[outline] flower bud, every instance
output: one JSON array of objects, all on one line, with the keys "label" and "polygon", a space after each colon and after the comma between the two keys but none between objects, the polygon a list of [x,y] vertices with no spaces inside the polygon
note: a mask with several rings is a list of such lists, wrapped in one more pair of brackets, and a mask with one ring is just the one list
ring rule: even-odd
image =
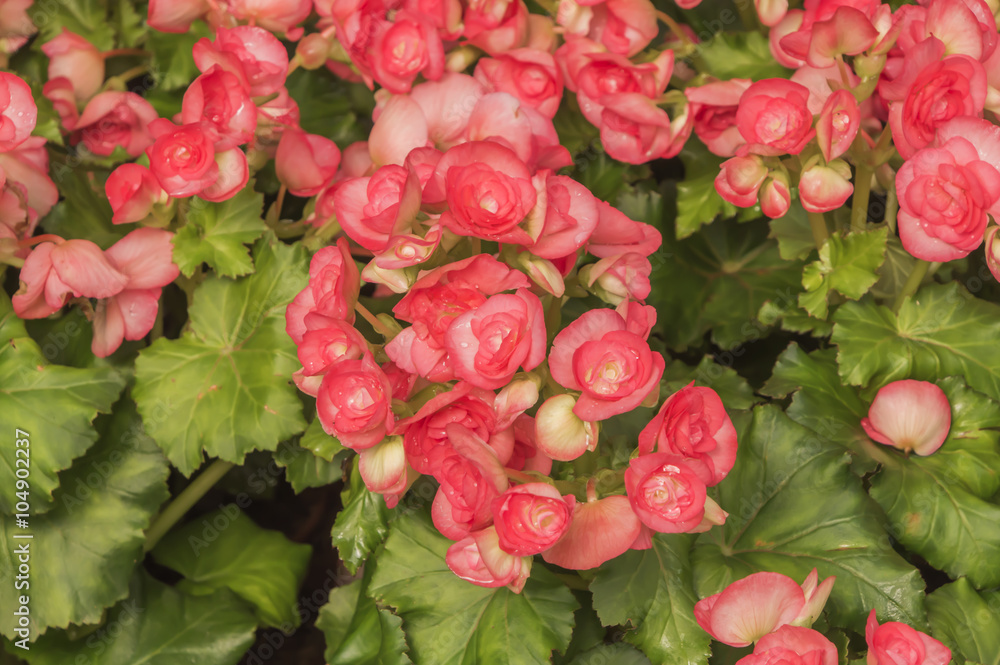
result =
[{"label": "flower bud", "polygon": [[536,415],[536,444],[539,450],[554,460],[565,461],[572,461],[588,450],[595,450],[598,440],[599,423],[582,420],[573,413],[576,402],[575,398],[566,393],[549,398],[540,406]]},{"label": "flower bud", "polygon": [[330,47],[330,41],[320,33],[311,33],[298,42],[296,49],[296,57],[301,66],[305,69],[310,70],[314,70],[321,67],[325,64]]},{"label": "flower bud", "polygon": [[744,157],[734,157],[722,163],[719,174],[715,180],[715,188],[721,197],[734,205],[746,208],[756,205],[758,192],[768,174],[768,170],[761,158],[755,155],[749,155]]},{"label": "flower bud", "polygon": [[807,162],[800,177],[799,186],[799,194],[803,207],[809,212],[821,213],[833,210],[843,205],[853,192],[853,186],[851,182],[851,172],[848,164],[842,160],[835,160],[825,165],[821,164],[819,155]]},{"label": "flower bud", "polygon": [[773,171],[761,188],[758,195],[762,212],[770,218],[775,219],[782,217],[787,213],[791,202],[791,197],[787,174],[779,171]]},{"label": "flower bud", "polygon": [[879,443],[924,456],[934,453],[946,440],[951,424],[951,407],[947,396],[937,385],[925,381],[901,380],[890,383],[879,390],[869,410],[868,416],[860,422],[869,437]]}]

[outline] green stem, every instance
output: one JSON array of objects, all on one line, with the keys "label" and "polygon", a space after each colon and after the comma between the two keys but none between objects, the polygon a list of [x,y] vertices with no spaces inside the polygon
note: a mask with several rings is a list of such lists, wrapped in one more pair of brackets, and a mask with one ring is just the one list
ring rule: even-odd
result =
[{"label": "green stem", "polygon": [[887,193],[886,198],[884,221],[888,224],[890,230],[894,235],[896,231],[896,219],[899,206],[898,200],[895,188],[890,188]]},{"label": "green stem", "polygon": [[377,332],[387,339],[391,339],[394,335],[392,331],[388,328],[360,302],[355,302],[355,311],[360,314],[373,328]]},{"label": "green stem", "polygon": [[808,212],[807,214],[815,244],[818,251],[822,248],[829,236],[829,233],[825,217],[823,213],[818,213]]},{"label": "green stem", "polygon": [[557,577],[566,584],[569,588],[584,591],[589,590],[589,583],[581,578],[577,575],[562,573],[555,573],[556,577]]},{"label": "green stem", "polygon": [[866,164],[860,163],[856,169],[851,216],[851,229],[856,232],[865,230],[868,219],[868,207],[870,195],[870,189],[873,170]]},{"label": "green stem", "polygon": [[901,290],[897,295],[893,305],[893,311],[898,312],[905,300],[916,292],[928,271],[931,263],[919,259]]},{"label": "green stem", "polygon": [[185,515],[188,510],[214,486],[235,464],[217,459],[175,497],[153,521],[146,533],[144,552],[150,551],[167,532]]}]

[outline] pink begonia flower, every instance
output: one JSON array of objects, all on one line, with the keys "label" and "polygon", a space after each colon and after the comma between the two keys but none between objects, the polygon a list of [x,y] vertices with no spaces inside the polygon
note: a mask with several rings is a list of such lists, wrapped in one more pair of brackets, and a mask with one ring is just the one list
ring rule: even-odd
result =
[{"label": "pink begonia flower", "polygon": [[390,436],[385,438],[373,447],[364,449],[359,452],[359,471],[366,487],[371,493],[382,493],[391,491],[398,485],[401,479],[405,482],[406,474],[406,458],[402,438],[398,436]]},{"label": "pink begonia flower", "polygon": [[113,267],[129,279],[123,290],[109,298],[100,300],[95,308],[92,350],[97,357],[106,357],[115,351],[125,339],[134,341],[144,338],[153,327],[157,314],[162,288],[175,280],[180,274],[179,268],[172,262],[173,233],[162,229],[140,228],[131,232],[106,250],[105,255]]},{"label": "pink begonia flower", "polygon": [[460,425],[484,441],[491,447],[502,465],[509,460],[514,450],[514,433],[510,427],[500,427],[495,407],[496,394],[483,389],[476,388],[465,382],[459,382],[452,389],[432,397],[413,416],[397,421],[395,433],[403,433],[408,462],[413,469],[422,474],[433,474],[439,465],[440,461],[453,447],[447,432],[447,426],[453,423]]},{"label": "pink begonia flower", "polygon": [[628,57],[632,57],[647,47],[659,32],[654,6],[650,0],[606,0],[605,2],[592,4],[593,16],[590,21],[588,37],[606,46],[609,51]]},{"label": "pink begonia flower", "polygon": [[528,374],[511,381],[498,392],[494,404],[497,415],[497,428],[508,428],[522,415],[537,403],[540,396],[541,378],[533,374]]},{"label": "pink begonia flower", "polygon": [[445,343],[456,377],[480,388],[491,389],[501,388],[510,382],[520,367],[527,371],[534,369],[546,358],[545,314],[540,299],[523,287],[514,293],[493,295],[477,307],[457,316],[445,332]]},{"label": "pink begonia flower", "polygon": [[782,21],[788,11],[788,0],[754,0],[755,9],[762,24],[769,27],[773,27]]},{"label": "pink begonia flower", "polygon": [[229,12],[238,19],[248,21],[252,24],[273,32],[284,33],[290,32],[296,26],[308,17],[312,9],[312,0],[229,0],[228,5]]},{"label": "pink begonia flower", "polygon": [[408,93],[418,74],[431,81],[440,79],[444,72],[445,53],[441,38],[431,22],[401,9],[395,15],[392,21],[379,21],[374,28],[374,35],[368,50],[368,58],[374,80],[392,93]]},{"label": "pink begonia flower", "polygon": [[804,19],[804,11],[800,9],[793,9],[788,11],[778,23],[770,29],[768,36],[770,53],[778,63],[787,68],[794,69],[806,64],[804,56],[800,58],[787,51],[782,45],[782,41],[786,36],[796,33],[800,28]]},{"label": "pink begonia flower", "polygon": [[340,162],[341,154],[336,144],[325,137],[307,133],[298,128],[290,127],[284,131],[275,156],[275,167],[278,178],[291,194],[304,197],[310,197],[316,195],[333,180]]},{"label": "pink begonia flower", "polygon": [[626,552],[639,534],[642,525],[625,496],[614,495],[599,499],[576,503],[569,529],[555,545],[541,553],[546,562],[571,570],[586,570],[594,568]]},{"label": "pink begonia flower", "polygon": [[353,323],[355,319],[354,307],[360,292],[360,273],[351,255],[347,239],[341,236],[335,246],[325,247],[312,256],[309,272],[309,283],[292,301],[286,309],[286,331],[296,344],[301,344],[307,330],[324,327],[327,317]]},{"label": "pink begonia flower", "polygon": [[842,55],[858,55],[869,49],[880,35],[864,12],[846,4],[836,8],[831,18],[813,23],[806,61],[813,67],[832,67]]},{"label": "pink begonia flower", "polygon": [[217,30],[214,41],[203,38],[194,44],[192,55],[197,66],[203,74],[208,73],[214,66],[218,66],[246,82],[250,96],[254,97],[270,95],[280,90],[284,84],[289,66],[288,54],[283,44],[269,31],[257,26],[238,26],[230,29],[221,27]]},{"label": "pink begonia flower", "polygon": [[548,483],[537,482],[519,485],[511,488],[493,500],[491,507],[501,550],[517,556],[529,556],[543,552],[557,543],[569,529],[576,501],[573,495],[561,495],[557,489]]},{"label": "pink begonia flower", "polygon": [[15,314],[22,319],[44,318],[58,311],[71,297],[108,298],[122,291],[129,282],[129,277],[116,269],[97,245],[88,240],[78,239],[64,240],[57,242],[43,242],[35,246],[20,271],[20,288],[12,299]]},{"label": "pink begonia flower", "polygon": [[321,383],[316,402],[317,414],[326,433],[336,437],[346,447],[356,450],[362,450],[376,445],[393,429],[395,419],[391,409],[391,388],[380,366],[375,363],[370,354],[365,354],[361,359],[340,361],[329,368]]},{"label": "pink begonia flower", "polygon": [[394,235],[389,238],[386,248],[374,256],[372,260],[362,271],[362,277],[366,282],[385,285],[396,293],[406,293],[413,285],[417,278],[416,270],[408,270],[430,259],[439,246],[442,238],[442,227],[438,224],[431,224],[423,237],[410,233]]},{"label": "pink begonia flower", "polygon": [[583,393],[572,411],[584,421],[597,421],[632,410],[651,395],[656,393],[665,365],[662,355],[651,351],[645,339],[627,330],[627,321],[617,312],[605,309],[589,310],[555,336],[549,358],[550,373],[557,383],[571,390],[579,390]]},{"label": "pink begonia flower", "polygon": [[183,33],[189,30],[193,21],[206,15],[212,8],[207,0],[150,0],[148,10],[148,23],[151,28],[160,32]]},{"label": "pink begonia flower", "polygon": [[522,0],[474,0],[467,3],[464,15],[464,35],[471,44],[485,51],[489,54],[502,53],[523,46],[526,42],[528,26],[528,8]]},{"label": "pink begonia flower", "polygon": [[126,163],[117,167],[110,175],[105,183],[105,192],[113,211],[112,223],[117,224],[140,222],[149,215],[157,203],[165,203],[169,198],[148,168],[137,163]]},{"label": "pink begonia flower", "polygon": [[928,38],[934,37],[945,44],[947,53],[965,55],[979,61],[990,55],[997,43],[997,33],[992,11],[983,0],[936,0],[924,6],[914,6],[901,8],[892,15],[898,26],[898,39],[896,44],[905,59],[916,45]]},{"label": "pink begonia flower", "polygon": [[538,409],[535,416],[535,443],[538,449],[551,459],[561,461],[572,461],[586,452],[595,450],[598,442],[598,423],[585,421],[578,417],[574,412],[577,401],[571,394],[561,394],[548,398]]},{"label": "pink begonia flower", "polygon": [[900,236],[904,248],[913,256],[928,261],[948,261],[964,257],[981,244],[989,215],[1000,216],[1000,174],[995,165],[1000,164],[1000,129],[985,120],[961,116],[940,126],[934,143],[918,152],[901,167],[896,176],[896,184],[900,205],[898,216]]},{"label": "pink begonia flower", "polygon": [[150,124],[158,119],[158,115],[152,105],[140,96],[131,92],[108,91],[97,94],[90,100],[74,126],[71,143],[81,142],[92,153],[103,156],[111,155],[115,148],[119,146],[123,147],[128,155],[134,157],[139,155],[153,143],[154,137],[150,130]]},{"label": "pink begonia flower", "polygon": [[669,453],[696,460],[700,463],[691,468],[700,474],[705,471],[702,480],[707,486],[714,486],[727,476],[735,462],[737,451],[737,440],[735,428],[716,392],[708,387],[695,387],[692,383],[671,395],[664,403],[659,412],[640,433],[638,439],[638,450],[641,456],[652,453]]},{"label": "pink begonia flower", "polygon": [[694,613],[698,624],[716,640],[735,647],[747,646],[784,625],[808,626],[818,617],[829,596],[836,578],[831,576],[819,584],[815,568],[800,586],[783,574],[769,572],[755,573],[729,584],[722,592],[705,598],[696,603]]},{"label": "pink begonia flower", "polygon": [[459,578],[482,587],[493,588],[506,586],[516,593],[520,593],[530,573],[532,558],[528,556],[518,556],[509,554],[500,547],[497,531],[494,525],[471,533],[448,548],[445,559],[448,566]]},{"label": "pink begonia flower", "polygon": [[763,214],[772,219],[777,219],[787,214],[791,203],[791,194],[787,175],[780,171],[771,171],[758,193],[758,198]]},{"label": "pink begonia flower", "polygon": [[[865,636],[868,647],[867,665],[896,665],[901,662],[911,665],[948,665],[951,661],[952,654],[949,648],[939,641],[905,624],[898,622],[889,622],[879,625],[874,608],[869,615],[866,626]],[[900,661],[899,657],[905,657],[906,661]]]},{"label": "pink begonia flower", "polygon": [[889,119],[893,134],[893,141],[902,156],[907,159],[934,140],[938,127],[955,117],[966,116],[982,117],[987,91],[986,71],[979,62],[966,55],[946,55],[945,44],[932,36],[920,43],[907,54],[902,74],[893,80],[883,82],[879,89],[881,96],[890,103]]},{"label": "pink begonia flower", "polygon": [[626,253],[602,259],[581,269],[579,274],[582,283],[604,301],[616,306],[622,302],[630,300],[645,300],[651,292],[650,278],[652,267],[648,258],[637,253]]},{"label": "pink begonia flower", "polygon": [[790,625],[783,625],[773,632],[763,636],[755,645],[753,653],[738,660],[736,665],[836,665],[840,662],[836,646],[820,633],[812,629]]},{"label": "pink begonia flower", "polygon": [[946,440],[951,424],[951,407],[948,398],[937,385],[925,381],[901,380],[890,383],[879,390],[869,410],[868,416],[861,421],[862,426],[867,434],[878,443],[895,447],[906,452],[912,451],[921,456],[926,456],[935,452]]},{"label": "pink begonia flower", "polygon": [[33,99],[30,87],[20,78],[10,72],[0,72],[0,152],[7,152],[14,149],[28,139],[35,127],[37,119],[37,107]]},{"label": "pink begonia flower", "polygon": [[817,141],[825,160],[829,162],[841,156],[849,149],[859,130],[861,117],[857,102],[852,94],[846,90],[838,90],[831,94],[822,109],[816,123],[816,131]]},{"label": "pink begonia flower", "polygon": [[11,150],[0,152],[0,166],[8,183],[14,182],[24,187],[28,206],[41,218],[48,214],[59,199],[59,191],[49,175],[49,159],[45,137],[34,136],[27,139]]},{"label": "pink begonia flower", "polygon": [[736,123],[736,116],[741,96],[753,82],[749,79],[732,79],[727,81],[718,81],[691,87],[685,89],[685,95],[691,104],[691,113],[694,124],[694,132],[712,153],[724,157],[735,156],[737,148],[745,143]]},{"label": "pink begonia flower", "polygon": [[599,125],[602,143],[609,156],[615,159],[633,164],[640,164],[659,158],[670,158],[679,153],[693,127],[689,106],[673,119],[653,100],[639,93],[625,93],[616,95],[607,95],[600,99],[604,106]]},{"label": "pink begonia flower", "polygon": [[518,48],[499,54],[493,58],[479,58],[473,75],[489,92],[503,92],[516,96],[524,106],[533,108],[547,118],[554,117],[561,101],[563,93],[563,76],[551,54],[537,49],[527,48]]},{"label": "pink begonia flower", "polygon": [[747,142],[747,148],[751,153],[774,156],[785,154],[798,154],[815,135],[812,125],[812,115],[808,108],[809,90],[804,86],[785,79],[763,79],[752,84],[741,97],[736,119],[740,132]]},{"label": "pink begonia flower", "polygon": [[841,208],[853,192],[850,167],[845,161],[837,159],[827,164],[820,163],[820,158],[817,156],[806,162],[801,173],[798,187],[800,200],[804,209],[809,212],[822,213]]},{"label": "pink begonia flower", "polygon": [[388,248],[391,238],[408,231],[420,208],[421,190],[417,174],[399,165],[387,165],[377,169],[371,177],[353,178],[343,182],[333,195],[333,203],[338,222],[348,236],[363,247],[374,252],[381,252]]},{"label": "pink begonia flower", "polygon": [[78,102],[86,101],[96,94],[104,83],[105,67],[104,57],[97,48],[83,37],[63,28],[61,33],[41,46],[42,52],[49,58],[48,73],[49,80],[64,77],[71,82],[75,97]]},{"label": "pink begonia flower", "polygon": [[385,346],[386,354],[398,365],[408,371],[437,382],[455,379],[454,368],[450,362],[445,340],[446,332],[456,317],[481,305],[488,297],[501,292],[530,287],[530,283],[523,273],[512,269],[488,255],[481,254],[434,269],[422,275],[394,308],[393,312],[397,318],[412,323]]},{"label": "pink begonia flower", "polygon": [[510,459],[506,463],[506,468],[521,471],[533,471],[546,475],[550,474],[553,460],[538,449],[535,434],[535,419],[527,415],[520,415],[514,422],[512,427],[513,437],[513,445]]},{"label": "pink begonia flower", "polygon": [[530,107],[523,107],[521,101],[506,92],[487,93],[478,100],[468,119],[465,139],[471,142],[492,141],[511,148],[532,173],[541,169],[559,169],[572,163],[572,159],[567,149],[559,143],[559,139],[551,120]]},{"label": "pink begonia flower", "polygon": [[663,533],[677,533],[699,531],[705,518],[709,517],[712,524],[722,524],[727,516],[706,493],[706,487],[701,475],[694,470],[694,465],[681,456],[667,453],[653,453],[633,458],[625,472],[624,479],[630,505],[644,525],[655,531]]},{"label": "pink begonia flower", "polygon": [[64,76],[48,80],[43,86],[42,93],[52,104],[59,117],[63,129],[68,132],[73,130],[76,125],[79,115],[72,82]]},{"label": "pink begonia flower", "polygon": [[214,146],[216,134],[208,128],[200,124],[177,126],[165,119],[159,119],[152,123],[149,129],[156,138],[153,144],[146,149],[151,171],[168,195],[175,197],[188,197],[199,193],[219,178],[219,167],[215,159],[216,153]]},{"label": "pink begonia flower", "polygon": [[362,336],[350,323],[339,319],[324,317],[321,326],[306,331],[297,347],[297,355],[303,367],[304,376],[324,375],[334,364],[342,360],[354,360],[362,358],[368,349],[367,344]]},{"label": "pink begonia flower", "polygon": [[604,201],[597,200],[598,222],[588,240],[587,251],[598,258],[605,258],[626,252],[633,252],[646,256],[654,254],[662,244],[662,236],[656,228],[648,224],[632,220],[623,213]]},{"label": "pink begonia flower", "polygon": [[471,532],[488,526],[492,521],[491,502],[508,488],[509,482],[495,451],[480,437],[462,425],[450,422],[445,428],[449,446],[436,448],[432,452],[432,462],[433,476],[440,484],[432,504],[432,519],[435,526],[443,535],[453,540],[460,540]]},{"label": "pink begonia flower", "polygon": [[760,188],[767,177],[769,172],[760,157],[755,155],[733,157],[720,164],[720,173],[715,177],[714,185],[718,194],[726,201],[740,207],[752,207],[756,204]]},{"label": "pink begonia flower", "polygon": [[528,233],[535,239],[529,247],[531,254],[547,259],[557,259],[574,253],[588,241],[599,223],[600,213],[597,200],[587,188],[568,176],[555,175],[546,171],[533,179],[538,194],[535,207],[531,213],[531,219],[528,223]]},{"label": "pink begonia flower", "polygon": [[215,159],[217,170],[217,175],[214,181],[197,194],[206,201],[217,202],[231,198],[244,188],[249,180],[249,165],[245,153],[238,147],[233,147],[215,154]]},{"label": "pink begonia flower", "polygon": [[193,81],[184,93],[180,119],[183,124],[192,124],[201,122],[210,127],[218,134],[215,144],[216,151],[224,151],[247,143],[253,140],[257,122],[257,109],[251,100],[242,77],[218,67],[214,67]]}]

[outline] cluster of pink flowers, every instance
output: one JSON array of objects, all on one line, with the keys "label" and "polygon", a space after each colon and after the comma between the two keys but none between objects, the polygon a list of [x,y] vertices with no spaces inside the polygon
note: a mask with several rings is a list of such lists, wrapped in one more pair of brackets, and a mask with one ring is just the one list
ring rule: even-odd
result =
[{"label": "cluster of pink flowers", "polygon": [[[836,665],[840,662],[836,646],[822,634],[810,627],[819,616],[829,596],[836,578],[829,577],[819,584],[817,570],[813,569],[801,586],[785,575],[769,572],[755,573],[733,583],[721,592],[703,599],[694,606],[695,617],[699,625],[715,639],[732,647],[744,647],[754,644],[753,653],[740,659],[737,665]],[[951,661],[951,650],[939,641],[901,622],[878,623],[876,612],[872,610],[867,621],[865,636],[868,648],[866,665],[948,665]]]}]

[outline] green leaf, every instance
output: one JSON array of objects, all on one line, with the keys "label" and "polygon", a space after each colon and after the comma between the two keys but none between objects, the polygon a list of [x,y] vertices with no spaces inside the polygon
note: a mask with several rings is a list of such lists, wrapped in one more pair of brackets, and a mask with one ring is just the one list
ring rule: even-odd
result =
[{"label": "green leaf", "polygon": [[214,276],[199,285],[189,311],[190,329],[175,341],[161,338],[141,352],[136,362],[135,398],[148,430],[175,466],[186,476],[201,465],[205,453],[239,464],[247,453],[255,449],[274,450],[280,441],[302,431],[306,425],[302,415],[302,405],[289,378],[299,365],[292,340],[285,333],[284,311],[287,304],[307,283],[307,258],[302,246],[287,246],[268,236],[255,243],[253,255],[257,273],[237,280]]},{"label": "green leaf", "polygon": [[716,78],[723,80],[738,78],[748,78],[754,80],[770,78],[788,78],[791,71],[776,63],[770,51],[767,37],[756,31],[731,33],[718,33],[711,39],[699,45],[699,54],[702,60],[707,66],[707,72]]},{"label": "green leaf", "polygon": [[872,454],[882,465],[881,471],[871,479],[870,494],[884,509],[893,526],[892,533],[905,547],[923,557],[928,563],[954,577],[965,576],[978,588],[1000,585],[1000,506],[987,501],[1000,487],[1000,434],[979,427],[1000,427],[1000,404],[965,387],[961,379],[951,378],[939,382],[952,404],[954,416],[949,436],[938,452],[926,457],[908,456],[869,442]]},{"label": "green leaf", "polygon": [[[18,566],[16,547],[25,542],[30,548],[30,601],[31,638],[52,627],[99,622],[103,609],[126,597],[133,568],[142,556],[145,529],[163,501],[168,497],[166,481],[169,469],[164,457],[143,430],[131,400],[125,397],[116,406],[114,413],[105,420],[101,440],[59,477],[61,482],[55,493],[55,507],[43,515],[30,515],[30,530],[17,529],[11,516],[0,521],[0,578],[11,583]],[[7,591],[0,595],[0,634],[12,638],[16,618],[13,614],[15,594]],[[57,447],[63,441],[57,436],[44,439],[32,432],[32,453]],[[32,533],[31,540],[14,540],[14,535]]]},{"label": "green leaf", "polygon": [[227,587],[254,608],[262,624],[289,631],[299,625],[300,618],[297,607],[297,593],[305,576],[312,549],[310,545],[291,542],[281,532],[260,528],[234,504],[229,504],[169,532],[151,552],[157,562],[178,572],[186,578],[177,587],[195,595],[205,595]]},{"label": "green leaf", "polygon": [[580,110],[578,101],[575,95],[564,95],[553,121],[554,126],[560,139],[560,143],[574,156],[582,154],[585,158],[578,161],[574,170],[581,174],[590,170],[589,157],[595,157],[598,153],[597,148],[601,146],[599,129],[592,124],[585,118]]},{"label": "green leaf", "polygon": [[798,306],[797,302],[783,300],[779,302],[767,300],[762,305],[757,315],[759,320],[765,325],[774,326],[780,321],[781,329],[802,334],[808,334],[814,337],[828,337],[832,332],[833,324],[825,320],[810,316]]},{"label": "green leaf", "polygon": [[940,377],[953,375],[965,377],[968,385],[996,399],[1000,397],[1000,306],[976,298],[956,281],[943,285],[928,285],[903,303],[898,315],[870,300],[843,304],[834,316],[835,325],[832,339],[839,347],[838,360],[842,379],[850,385],[882,385],[903,378],[934,381]]},{"label": "green leaf", "polygon": [[[930,623],[935,637],[951,648],[956,659],[962,657],[968,661],[985,665],[1000,665],[1000,591],[977,593],[967,579],[962,578],[940,588],[927,596],[926,603]],[[962,661],[955,660],[956,665]]]},{"label": "green leaf", "polygon": [[845,625],[862,632],[869,611],[875,607],[881,619],[902,621],[919,629],[925,626],[923,603],[923,582],[918,571],[896,554],[881,524],[879,509],[865,493],[860,480],[850,472],[843,449],[815,435],[771,406],[755,408],[751,425],[739,432],[740,444],[735,467],[718,487],[720,505],[730,513],[725,525],[701,536],[692,553],[695,587],[700,598],[719,592],[734,581],[756,571],[775,571],[801,582],[814,566],[821,577],[838,576],[826,609],[832,625]]},{"label": "green leaf", "polygon": [[358,470],[358,458],[355,459],[351,473],[349,486],[345,488],[341,495],[344,508],[337,516],[331,533],[333,544],[337,549],[341,560],[353,575],[370,554],[385,538],[389,530],[388,526],[390,511],[381,495],[371,493],[366,488]]},{"label": "green leaf", "polygon": [[533,566],[531,577],[519,595],[506,588],[486,589],[461,580],[447,567],[444,558],[451,541],[437,532],[425,511],[411,513],[395,522],[373,576],[370,591],[376,602],[390,604],[402,618],[414,662],[441,665],[469,665],[476,663],[531,665],[549,663],[553,649],[563,651],[570,642],[576,601],[572,594],[555,576],[540,565]]},{"label": "green leaf", "polygon": [[75,165],[71,166],[63,162],[53,160],[50,175],[58,185],[60,194],[63,198],[40,223],[46,231],[66,239],[87,239],[106,249],[137,227],[133,224],[115,225],[111,223],[113,212],[103,189],[103,180],[98,179],[93,185],[88,178],[91,173]]},{"label": "green leaf", "polygon": [[682,151],[680,156],[685,166],[685,178],[677,183],[677,216],[675,221],[676,235],[677,239],[683,239],[695,233],[701,226],[709,224],[719,217],[727,218],[735,216],[740,209],[721,198],[715,188],[714,182],[719,173],[719,167],[723,160],[708,151],[704,145],[697,141],[690,141]]},{"label": "green leaf", "polygon": [[731,368],[717,363],[712,356],[705,355],[696,367],[692,367],[679,360],[673,360],[666,366],[662,380],[664,389],[660,394],[664,398],[693,382],[698,386],[710,387],[718,393],[727,409],[747,409],[759,401],[753,394],[753,390],[744,378]]},{"label": "green leaf", "polygon": [[897,293],[901,291],[909,275],[918,261],[904,249],[898,236],[894,234],[889,234],[887,239],[886,252],[886,259],[879,270],[879,279],[870,291],[875,297],[890,300],[894,299]]},{"label": "green leaf", "polygon": [[769,237],[777,240],[781,257],[787,260],[804,260],[815,248],[816,244],[806,212],[799,201],[794,200],[787,213],[782,217],[770,220],[769,225],[770,230]]},{"label": "green leaf", "polygon": [[235,665],[254,641],[256,622],[252,611],[237,597],[226,589],[204,596],[190,596],[156,580],[141,570],[131,579],[129,599],[115,607],[102,627],[86,636],[73,641],[65,632],[46,635],[22,654],[33,665],[174,665],[180,663],[196,663],[200,665]]},{"label": "green leaf", "polygon": [[329,665],[395,665],[412,663],[406,654],[407,649],[401,619],[388,610],[380,608],[364,593],[368,583],[367,574],[365,579],[356,580],[347,585],[331,590],[328,602],[320,610],[316,626],[323,631],[326,638],[325,662]]},{"label": "green leaf", "polygon": [[371,127],[371,114],[374,107],[374,99],[369,90],[363,84],[346,82],[325,69],[309,70],[299,68],[288,76],[286,87],[290,95],[299,104],[300,118],[299,123],[304,131],[332,139],[343,147],[358,140],[367,140]]},{"label": "green leaf", "polygon": [[[91,424],[98,412],[108,412],[124,386],[126,379],[109,367],[81,369],[49,364],[38,344],[28,336],[22,321],[17,318],[5,293],[0,293],[0,409],[6,426],[0,452],[0,513],[13,513],[16,503],[25,499],[15,494],[18,468],[26,468],[29,474],[27,500],[34,515],[51,508],[53,491],[58,485],[57,472],[67,468],[97,440],[98,436]],[[27,432],[28,446],[16,447],[14,427]]]},{"label": "green leaf", "polygon": [[37,2],[28,8],[27,12],[32,21],[39,29],[38,43],[43,44],[58,36],[64,28],[86,39],[100,50],[111,50],[114,46],[114,30],[107,20],[107,15],[104,0],[57,0],[50,2]]},{"label": "green leaf", "polygon": [[615,643],[613,644],[602,644],[578,655],[569,665],[650,665],[650,660],[640,651],[624,643]]},{"label": "green leaf", "polygon": [[336,437],[326,434],[319,419],[315,418],[309,425],[300,440],[299,445],[308,450],[321,459],[331,462],[339,455],[351,449],[345,448]]},{"label": "green leaf", "polygon": [[671,229],[664,229],[664,252],[668,260],[654,263],[651,278],[653,290],[647,302],[658,309],[659,330],[671,349],[679,351],[700,343],[705,333],[711,331],[712,340],[721,347],[729,349],[741,343],[761,338],[769,328],[756,317],[764,301],[778,299],[794,302],[801,289],[800,281],[802,264],[780,258],[776,241],[767,238],[767,223],[758,220],[740,224],[713,224],[687,240],[675,241]]},{"label": "green leaf", "polygon": [[118,45],[123,48],[133,48],[139,45],[147,33],[147,28],[143,22],[143,18],[137,10],[135,0],[118,0],[111,5],[113,25],[118,36]]},{"label": "green leaf", "polygon": [[185,88],[198,76],[199,72],[193,60],[192,51],[195,42],[202,38],[212,38],[212,31],[203,21],[195,21],[186,33],[166,33],[153,30],[149,30],[145,48],[152,52],[151,73],[156,84],[155,89],[162,91],[169,91]]},{"label": "green leaf", "polygon": [[333,461],[327,461],[301,446],[288,442],[282,442],[274,455],[274,459],[278,466],[285,468],[285,477],[296,493],[312,487],[319,487],[331,484],[341,479],[342,475],[342,463],[347,457],[349,453],[346,449],[340,458]]},{"label": "green leaf", "polygon": [[878,280],[877,272],[884,259],[886,250],[887,226],[873,231],[854,232],[844,237],[836,233],[830,236],[819,252],[819,259],[807,265],[803,272],[802,283],[807,292],[799,295],[799,305],[811,315],[825,319],[828,313],[828,293],[833,290],[852,300],[860,299]]},{"label": "green leaf", "polygon": [[174,248],[173,258],[183,274],[190,277],[204,261],[219,274],[231,277],[244,275],[253,271],[253,264],[245,243],[253,242],[263,234],[267,227],[261,216],[263,212],[263,196],[252,189],[253,184],[249,184],[234,197],[220,203],[210,203],[197,198],[191,199],[186,225],[177,232],[173,240]]},{"label": "green leaf", "polygon": [[693,610],[698,598],[693,589],[689,553],[694,538],[686,534],[655,534],[651,549],[641,551],[631,550],[601,566],[590,587],[594,595],[594,606],[604,625],[631,623],[637,630],[626,633],[626,639],[637,646],[654,661],[666,665],[685,665],[708,662],[711,638],[696,622]]}]

